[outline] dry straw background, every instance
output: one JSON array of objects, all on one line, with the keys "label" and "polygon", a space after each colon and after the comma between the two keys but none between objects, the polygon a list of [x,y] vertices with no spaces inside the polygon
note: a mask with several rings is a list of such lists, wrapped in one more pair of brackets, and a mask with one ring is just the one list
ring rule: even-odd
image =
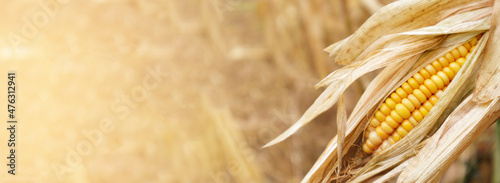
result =
[{"label": "dry straw background", "polygon": [[[321,50],[328,45],[348,36],[358,27],[380,6],[391,1],[373,1],[313,0],[309,1],[265,0],[169,0],[153,1],[131,0],[92,0],[88,1],[66,0],[51,0],[33,1],[23,0],[3,3],[0,35],[0,74],[5,76],[8,71],[17,71],[18,101],[18,147],[16,176],[6,175],[7,167],[3,166],[0,182],[299,182],[336,132],[334,111],[324,114],[285,142],[266,149],[260,148],[293,124],[321,92],[313,88],[314,84],[339,66],[329,61],[328,54]],[[351,110],[373,75],[367,75],[348,89],[345,102]],[[463,178],[466,170],[458,163],[455,172]],[[491,153],[491,141],[483,137],[484,147]],[[6,103],[2,102],[0,116],[7,116]],[[6,130],[1,130],[0,142],[7,142]],[[7,155],[6,145],[0,145],[1,156]],[[163,76],[151,75],[151,70],[160,70]],[[6,77],[0,77],[0,81],[7,90]],[[471,148],[469,156],[478,157],[476,150]],[[451,174],[451,181],[457,178],[456,174]]]}]

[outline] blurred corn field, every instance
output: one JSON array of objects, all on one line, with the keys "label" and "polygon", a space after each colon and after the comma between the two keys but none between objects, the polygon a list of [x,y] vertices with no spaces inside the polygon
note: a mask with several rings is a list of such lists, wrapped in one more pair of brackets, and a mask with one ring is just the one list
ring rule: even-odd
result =
[{"label": "blurred corn field", "polygon": [[[19,114],[23,121],[19,134],[21,139],[18,176],[14,178],[0,178],[0,182],[282,182],[300,182],[337,131],[334,112],[325,113],[283,143],[263,149],[261,147],[284,131],[297,120],[322,91],[313,89],[315,84],[334,70],[341,67],[331,61],[323,48],[350,35],[377,9],[391,2],[387,0],[313,0],[309,1],[263,0],[195,0],[181,1],[169,0],[153,1],[127,0],[55,1],[19,1],[4,3],[1,9],[4,14],[0,32],[5,38],[0,44],[1,72],[13,70],[18,73],[20,86]],[[470,147],[444,177],[443,182],[483,182],[485,177],[491,177],[491,155],[493,141],[487,135],[495,131],[492,129]],[[93,147],[90,154],[81,157],[80,165],[62,173],[55,167],[68,161],[68,155],[85,137],[81,131],[98,128],[103,118],[115,121],[114,130],[104,135],[101,143]],[[152,68],[157,68],[166,74],[157,87],[148,92],[146,99],[127,104],[127,112],[115,112],[116,101],[126,102],[122,95],[134,94],[136,87]],[[369,73],[349,87],[345,96],[347,112],[351,111],[374,74]],[[25,27],[39,11],[47,13],[47,23],[37,27],[28,37],[23,33]],[[8,140],[3,135],[0,140]]]}]

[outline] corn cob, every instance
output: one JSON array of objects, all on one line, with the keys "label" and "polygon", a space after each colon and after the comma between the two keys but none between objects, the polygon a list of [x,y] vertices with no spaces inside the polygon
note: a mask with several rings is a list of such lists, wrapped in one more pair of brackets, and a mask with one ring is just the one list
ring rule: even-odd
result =
[{"label": "corn cob", "polygon": [[454,49],[425,67],[415,74],[392,93],[385,101],[370,120],[370,124],[367,128],[364,134],[366,140],[362,148],[364,152],[370,154],[374,152],[380,152],[399,141],[423,119],[437,102],[443,92],[461,68],[475,47],[480,36],[473,38],[468,42]]}]

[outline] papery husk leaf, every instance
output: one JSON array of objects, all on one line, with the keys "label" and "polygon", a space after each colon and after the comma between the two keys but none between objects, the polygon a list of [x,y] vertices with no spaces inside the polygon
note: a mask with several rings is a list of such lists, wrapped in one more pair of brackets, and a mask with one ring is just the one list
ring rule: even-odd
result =
[{"label": "papery husk leaf", "polygon": [[[329,85],[334,80],[342,79],[346,77],[352,77],[349,79],[354,80],[367,73],[386,66],[392,63],[399,62],[412,56],[424,52],[437,38],[428,36],[437,36],[446,34],[470,32],[483,32],[489,29],[492,8],[487,5],[491,5],[491,1],[481,1],[476,3],[468,4],[468,6],[455,8],[458,9],[473,9],[470,11],[462,12],[453,15],[433,26],[426,27],[419,29],[401,33],[388,35],[383,36],[372,44],[357,57],[358,61],[333,72],[326,77],[315,86],[317,88]],[[346,39],[332,45],[324,50],[332,50],[333,53],[346,43]],[[395,48],[400,51],[394,51]]]},{"label": "papery husk leaf", "polygon": [[437,24],[433,26],[426,27],[419,29],[402,33],[400,34],[409,35],[434,35],[451,34],[467,32],[476,31],[484,31],[490,29],[491,16],[493,7],[484,7],[479,9],[458,14],[452,16],[445,19]]},{"label": "papery husk leaf", "polygon": [[500,36],[500,28],[498,27],[500,24],[500,1],[496,0],[495,2],[490,31],[491,35],[488,41],[486,46],[485,53],[479,73],[474,92],[474,101],[481,103],[485,103],[494,99],[500,97]]},{"label": "papery husk leaf", "polygon": [[382,183],[387,182],[392,179],[399,175],[409,164],[411,160],[412,161],[413,158],[410,158],[401,163],[397,166],[385,174],[381,177],[375,180],[373,183]]},{"label": "papery husk leaf", "polygon": [[[345,136],[346,123],[347,119],[347,115],[346,108],[344,102],[344,97],[342,93],[338,104],[337,117],[337,133],[339,138],[338,139],[337,144],[344,144]],[[338,158],[341,163],[342,160],[343,148],[344,147],[340,146],[336,149],[338,149],[337,154],[338,152]],[[341,166],[341,164],[337,165],[338,171],[336,172],[340,172]]]},{"label": "papery husk leaf", "polygon": [[411,57],[415,55],[420,54],[430,48],[434,46],[442,40],[442,37],[413,36],[405,36],[406,38],[396,42],[392,42],[390,46],[381,50],[379,50],[366,59],[359,62],[356,62],[335,71],[330,74],[317,84],[316,88],[322,87],[330,84],[334,81],[343,79],[353,81],[365,74],[394,63],[398,63]]},{"label": "papery husk leaf", "polygon": [[449,15],[443,14],[443,10],[449,9],[480,1],[460,0],[429,0],[425,1],[413,0],[403,0],[401,1],[397,1],[382,8],[369,18],[350,38],[345,41],[345,45],[350,45],[345,47],[340,47],[333,53],[335,56],[335,62],[341,65],[347,65],[357,60],[358,56],[374,42],[385,35],[404,32],[428,26],[434,25]]},{"label": "papery husk leaf", "polygon": [[398,182],[437,182],[442,175],[460,154],[487,128],[500,117],[500,98],[497,98],[492,101],[485,103],[477,103],[472,100],[472,95],[469,95],[447,119],[441,127],[429,140],[427,144],[413,160],[402,173],[398,179]]}]

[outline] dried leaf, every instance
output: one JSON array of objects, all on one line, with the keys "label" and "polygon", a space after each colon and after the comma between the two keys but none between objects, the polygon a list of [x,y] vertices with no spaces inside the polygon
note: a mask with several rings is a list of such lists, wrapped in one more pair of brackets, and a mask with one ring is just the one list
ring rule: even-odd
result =
[{"label": "dried leaf", "polygon": [[[345,130],[346,126],[347,116],[346,108],[344,102],[344,97],[342,93],[338,104],[337,117],[337,133],[339,137],[337,143],[338,144],[344,144],[345,136]],[[339,162],[342,162],[343,147],[339,145],[338,150],[338,156]],[[338,164],[338,169],[337,173],[339,173],[341,169],[341,164]]]},{"label": "dried leaf", "polygon": [[472,143],[476,137],[500,117],[500,98],[497,98],[492,101],[485,103],[477,103],[472,100],[472,95],[469,95],[451,115],[447,119],[438,131],[432,136],[427,144],[411,162],[409,166],[403,172],[399,177],[398,182],[437,182],[441,176],[459,155],[464,150]]},{"label": "dried leaf", "polygon": [[404,32],[423,27],[434,25],[448,16],[444,14],[440,14],[441,11],[471,3],[478,1],[460,0],[429,0],[427,1],[397,1],[386,6],[379,10],[362,25],[350,38],[346,40],[344,45],[348,45],[350,46],[340,47],[333,53],[335,56],[335,60],[338,64],[347,65],[355,61],[360,54],[374,42],[385,35]]},{"label": "dried leaf", "polygon": [[500,57],[500,30],[498,26],[500,25],[500,0],[495,1],[493,16],[491,24],[491,35],[488,41],[477,81],[474,92],[474,101],[481,103],[485,103],[494,99],[500,97],[500,63],[498,60]]}]

